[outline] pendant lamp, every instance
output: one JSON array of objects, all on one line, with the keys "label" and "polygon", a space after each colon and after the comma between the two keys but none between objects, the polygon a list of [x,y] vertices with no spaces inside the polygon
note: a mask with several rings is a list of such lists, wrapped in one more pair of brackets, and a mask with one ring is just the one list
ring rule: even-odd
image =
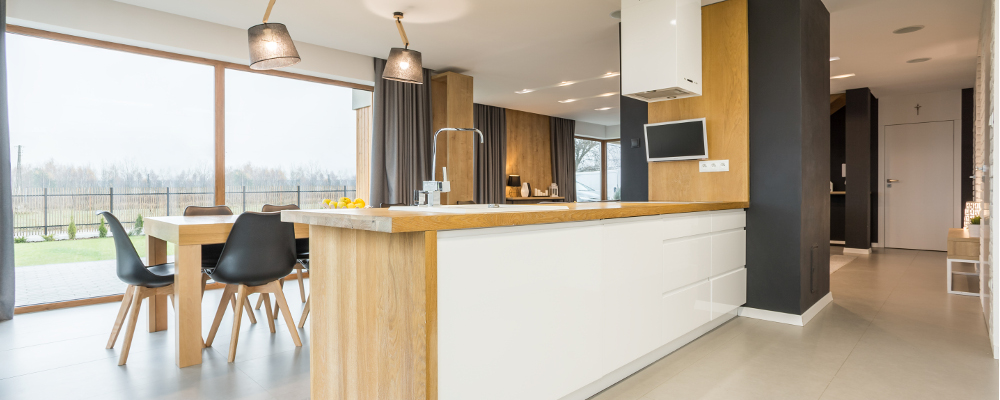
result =
[{"label": "pendant lamp", "polygon": [[404,44],[404,48],[392,48],[388,57],[382,78],[385,79],[408,83],[423,84],[423,78],[422,57],[420,52],[408,49],[409,43],[404,29],[400,20],[404,17],[402,12],[395,12],[393,16],[396,20],[397,27],[401,38]]},{"label": "pendant lamp", "polygon": [[252,27],[248,29],[250,60],[250,68],[256,70],[267,70],[285,67],[299,63],[301,59],[296,49],[292,39],[285,25],[278,23],[268,23],[269,16],[276,0],[270,0],[263,19],[263,23]]}]

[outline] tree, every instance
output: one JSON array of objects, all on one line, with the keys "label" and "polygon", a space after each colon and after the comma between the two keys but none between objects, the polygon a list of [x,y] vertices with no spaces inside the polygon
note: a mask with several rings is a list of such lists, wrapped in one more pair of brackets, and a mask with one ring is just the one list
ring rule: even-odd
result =
[{"label": "tree", "polygon": [[141,214],[138,215],[133,228],[129,233],[130,236],[141,236],[143,232],[143,226],[144,222]]},{"label": "tree", "polygon": [[107,237],[108,230],[105,224],[105,220],[102,216],[100,219],[99,229],[98,227],[99,238],[103,238]]},{"label": "tree", "polygon": [[[577,139],[575,141],[575,165],[576,171],[582,172],[593,171],[600,171],[601,157],[600,151],[601,143],[593,140]],[[597,151],[593,150],[597,147]]]},{"label": "tree", "polygon": [[70,239],[71,240],[75,239],[77,232],[77,228],[75,224],[75,221],[74,216],[71,215],[70,222],[67,231],[69,240]]}]

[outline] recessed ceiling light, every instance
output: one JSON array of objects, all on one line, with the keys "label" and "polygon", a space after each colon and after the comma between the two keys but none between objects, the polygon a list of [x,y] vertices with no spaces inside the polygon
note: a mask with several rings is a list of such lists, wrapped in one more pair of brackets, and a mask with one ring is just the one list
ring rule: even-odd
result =
[{"label": "recessed ceiling light", "polygon": [[835,56],[831,56],[833,57],[830,57],[830,62],[836,61],[840,60],[840,58]]},{"label": "recessed ceiling light", "polygon": [[608,97],[613,96],[617,94],[617,92],[608,92],[610,93],[605,93],[598,96],[600,97]]},{"label": "recessed ceiling light", "polygon": [[671,25],[676,25],[677,23],[676,19],[670,21]]},{"label": "recessed ceiling light", "polygon": [[620,76],[620,72],[612,71],[601,75],[588,78],[571,81],[564,81],[551,85],[532,88],[527,88],[514,92],[518,94],[524,94],[542,90],[572,85],[585,82]]},{"label": "recessed ceiling light", "polygon": [[531,89],[523,89],[514,93],[519,94],[523,94],[533,92],[533,90]]},{"label": "recessed ceiling light", "polygon": [[602,77],[612,77],[619,76],[620,74],[620,72],[608,72]]},{"label": "recessed ceiling light", "polygon": [[569,81],[563,81],[558,84],[558,86],[566,86],[571,85],[577,82]]},{"label": "recessed ceiling light", "polygon": [[829,79],[840,79],[852,77],[857,76],[853,73],[849,73],[851,74],[846,74],[834,76],[833,76]]},{"label": "recessed ceiling light", "polygon": [[569,103],[577,101],[577,99],[568,99],[564,100],[560,100],[559,103]]},{"label": "recessed ceiling light", "polygon": [[924,29],[925,26],[921,25],[912,25],[914,26],[909,26],[897,29],[892,32],[895,34],[903,34],[915,32]]},{"label": "recessed ceiling light", "polygon": [[618,19],[622,18],[621,17],[621,10],[618,10],[613,12],[609,15],[613,18]]},{"label": "recessed ceiling light", "polygon": [[912,59],[905,62],[910,63],[912,64],[915,63],[921,63],[932,60],[930,59],[932,58],[919,58],[915,59]]},{"label": "recessed ceiling light", "polygon": [[597,111],[604,111],[612,109],[612,107],[604,107],[595,109]]}]

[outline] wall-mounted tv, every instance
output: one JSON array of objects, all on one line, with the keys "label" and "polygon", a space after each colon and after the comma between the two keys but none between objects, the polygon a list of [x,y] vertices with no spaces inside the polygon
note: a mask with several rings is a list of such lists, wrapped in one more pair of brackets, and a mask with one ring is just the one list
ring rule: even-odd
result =
[{"label": "wall-mounted tv", "polygon": [[693,119],[644,125],[645,132],[647,161],[651,162],[658,161],[695,160],[708,158],[708,152],[706,122],[705,118]]}]

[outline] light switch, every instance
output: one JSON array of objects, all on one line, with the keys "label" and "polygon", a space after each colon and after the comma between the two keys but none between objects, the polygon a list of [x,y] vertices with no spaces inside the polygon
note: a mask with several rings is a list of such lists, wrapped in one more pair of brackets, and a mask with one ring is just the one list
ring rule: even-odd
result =
[{"label": "light switch", "polygon": [[699,172],[725,172],[729,171],[729,160],[703,160],[699,162]]}]

